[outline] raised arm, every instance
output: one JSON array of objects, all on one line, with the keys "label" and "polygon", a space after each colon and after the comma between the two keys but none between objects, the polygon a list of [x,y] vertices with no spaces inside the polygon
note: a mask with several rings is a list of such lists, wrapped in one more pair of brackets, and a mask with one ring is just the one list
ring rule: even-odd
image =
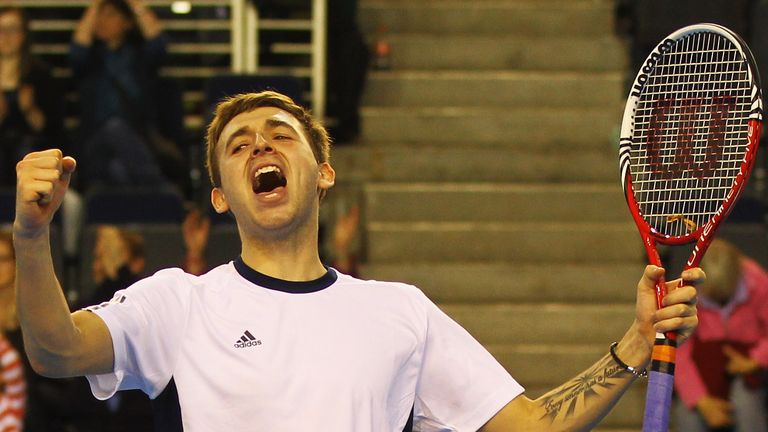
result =
[{"label": "raised arm", "polygon": [[[535,400],[522,396],[516,398],[508,404],[482,428],[482,432],[523,431],[590,431],[612,408],[637,377],[616,362],[608,352],[601,359],[578,376]],[[683,278],[688,285],[676,289],[679,280],[667,282],[668,293],[664,300],[664,308],[656,310],[654,295],[655,283],[663,273],[662,269],[648,265],[638,286],[635,321],[615,348],[615,354],[622,363],[643,371],[649,362],[656,332],[677,331],[679,335],[678,342],[682,343],[694,330],[698,322],[696,315],[696,289],[690,285],[703,281],[704,275],[700,269],[691,269],[683,273]]]},{"label": "raised arm", "polygon": [[158,36],[162,31],[162,27],[160,21],[154,12],[150,8],[145,5],[143,0],[129,0],[129,3],[133,10],[137,20],[137,23],[141,32],[145,39],[152,39]]},{"label": "raised arm", "polygon": [[93,43],[95,22],[98,10],[101,0],[92,0],[89,6],[84,13],[77,26],[73,35],[73,41],[78,44],[84,46],[89,46]]},{"label": "raised arm", "polygon": [[50,245],[50,224],[54,214],[60,206],[76,164],[72,157],[63,157],[61,150],[54,149],[28,154],[17,166],[17,180],[16,216],[13,227],[16,267],[17,310],[24,337],[25,349],[33,368],[40,374],[51,377],[65,377],[108,372],[112,370],[114,356],[110,333],[101,318],[90,312],[78,312],[70,314],[68,305],[54,271]]}]

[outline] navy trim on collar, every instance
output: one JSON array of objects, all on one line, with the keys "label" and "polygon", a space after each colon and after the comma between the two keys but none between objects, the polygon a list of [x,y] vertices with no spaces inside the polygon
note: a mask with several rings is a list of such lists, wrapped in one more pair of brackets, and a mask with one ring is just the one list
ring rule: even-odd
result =
[{"label": "navy trim on collar", "polygon": [[336,273],[332,268],[326,267],[327,271],[324,275],[317,279],[309,281],[288,281],[272,277],[261,273],[251,268],[238,256],[233,263],[235,268],[240,275],[249,281],[261,287],[288,293],[300,294],[317,292],[330,286],[336,281],[338,277]]}]

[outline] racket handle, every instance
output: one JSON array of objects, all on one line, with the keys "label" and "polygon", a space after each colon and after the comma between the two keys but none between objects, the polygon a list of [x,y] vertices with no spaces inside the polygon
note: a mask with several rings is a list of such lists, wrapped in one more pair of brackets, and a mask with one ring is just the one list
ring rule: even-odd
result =
[{"label": "racket handle", "polygon": [[658,332],[652,353],[651,362],[643,422],[643,432],[666,432],[668,429],[674,381],[674,374],[677,342],[676,337],[668,338]]}]

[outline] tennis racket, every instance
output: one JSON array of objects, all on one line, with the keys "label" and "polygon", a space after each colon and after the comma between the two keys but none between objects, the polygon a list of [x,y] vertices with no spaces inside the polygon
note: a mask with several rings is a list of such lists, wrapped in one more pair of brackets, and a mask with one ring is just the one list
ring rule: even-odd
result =
[{"label": "tennis racket", "polygon": [[[663,40],[647,58],[636,77],[625,108],[620,138],[619,158],[622,182],[628,206],[640,232],[650,264],[662,266],[656,244],[679,245],[696,241],[684,268],[696,267],[721,223],[730,211],[743,188],[755,161],[762,119],[762,104],[758,73],[751,53],[741,38],[721,25],[697,24],[680,29]],[[657,334],[652,356],[643,424],[643,432],[667,431],[674,377],[676,334]],[[664,280],[656,285],[657,304],[659,308],[665,293]]]}]

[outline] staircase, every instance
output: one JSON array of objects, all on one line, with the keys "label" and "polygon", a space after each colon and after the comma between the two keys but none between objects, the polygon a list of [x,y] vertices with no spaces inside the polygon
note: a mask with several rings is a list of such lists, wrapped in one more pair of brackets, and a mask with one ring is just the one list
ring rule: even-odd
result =
[{"label": "staircase", "polygon": [[[612,0],[360,0],[360,22],[372,39],[383,24],[392,48],[392,70],[371,72],[364,99],[362,143],[335,149],[335,165],[340,179],[364,184],[366,277],[415,283],[490,350],[526,388],[533,399],[582,371],[607,352],[609,343],[619,338],[632,321],[635,287],[645,262],[641,244],[625,206],[618,177],[616,137],[623,110],[624,46],[612,35],[613,4]],[[616,432],[640,428],[645,387],[637,382],[597,430]]]}]

